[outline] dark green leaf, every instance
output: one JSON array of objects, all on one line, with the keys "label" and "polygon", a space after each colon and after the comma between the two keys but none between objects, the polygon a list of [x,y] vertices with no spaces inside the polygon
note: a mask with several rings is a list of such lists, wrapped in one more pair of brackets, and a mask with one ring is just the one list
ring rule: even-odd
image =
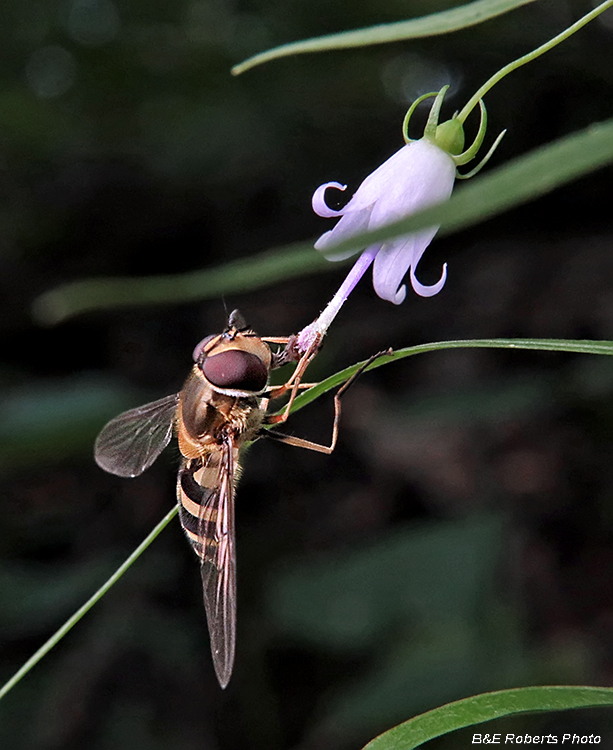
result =
[{"label": "dark green leaf", "polygon": [[372,27],[333,34],[283,45],[256,55],[233,67],[232,74],[238,75],[255,66],[277,58],[310,52],[317,52],[365,46],[444,34],[481,23],[502,14],[533,1],[534,0],[477,0],[468,4],[422,17],[394,23],[376,25]]},{"label": "dark green leaf", "polygon": [[574,708],[613,705],[613,688],[606,688],[575,686],[545,686],[520,688],[482,694],[448,704],[418,716],[388,731],[371,741],[363,750],[412,750],[430,739],[446,734],[454,730],[509,715],[529,711],[540,711],[561,710]]}]

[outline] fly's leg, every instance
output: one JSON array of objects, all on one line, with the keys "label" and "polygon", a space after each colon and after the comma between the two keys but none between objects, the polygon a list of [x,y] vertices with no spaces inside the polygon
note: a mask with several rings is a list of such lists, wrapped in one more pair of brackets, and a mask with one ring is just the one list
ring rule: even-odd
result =
[{"label": "fly's leg", "polygon": [[261,340],[267,343],[278,344],[285,344],[284,348],[272,352],[272,358],[271,369],[277,369],[284,364],[288,363],[296,360],[290,355],[288,358],[288,347],[291,337],[262,337]]},{"label": "fly's leg", "polygon": [[[305,388],[312,387],[312,384],[302,384],[302,378],[307,367],[319,351],[321,336],[317,336],[303,355],[300,356],[297,367],[288,381],[283,385],[273,389],[266,395],[269,400],[275,399],[290,391],[290,397],[282,413],[278,415],[269,415],[263,420],[267,424],[277,424],[285,422],[289,416],[294,401],[300,389]],[[293,361],[289,358],[296,355],[292,346],[293,342],[293,338],[291,337],[285,352],[289,352],[287,361]]]},{"label": "fly's leg", "polygon": [[[275,391],[275,395],[273,396],[268,395],[260,400],[260,407],[263,411],[267,411],[269,403],[272,398],[278,398],[279,395],[276,391],[280,388],[285,388],[283,386],[273,388],[273,391]],[[301,382],[295,387],[299,390],[307,390],[313,387],[319,383],[305,383]],[[264,423],[268,423],[266,419]],[[279,394],[283,396],[283,393]]]},{"label": "fly's leg", "polygon": [[[394,350],[390,349],[376,353],[360,366],[356,372],[340,387],[334,397],[334,407],[335,411],[332,432],[332,438],[329,446],[324,445],[301,438],[288,435],[271,430],[263,430],[261,434],[275,440],[286,444],[311,450],[329,455],[334,451],[337,442],[339,429],[341,410],[341,397],[365,370],[376,360],[383,356],[387,356],[392,354]],[[277,419],[276,422],[286,421]]]},{"label": "fly's leg", "polygon": [[[303,371],[318,351],[321,341],[321,337],[318,337],[304,354],[299,353],[296,348],[297,335],[293,335],[288,337],[261,337],[261,340],[267,343],[280,344],[285,344],[284,348],[278,350],[273,352],[271,369],[277,369],[286,364],[298,362],[300,364],[305,357],[308,357],[308,362],[302,367]],[[296,379],[296,371],[294,373],[286,385],[290,385]]]}]

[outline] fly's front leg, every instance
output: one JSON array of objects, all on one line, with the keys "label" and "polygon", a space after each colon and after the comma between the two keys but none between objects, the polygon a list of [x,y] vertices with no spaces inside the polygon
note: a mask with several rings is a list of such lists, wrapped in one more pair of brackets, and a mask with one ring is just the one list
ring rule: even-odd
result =
[{"label": "fly's front leg", "polygon": [[[278,415],[270,415],[264,418],[264,424],[277,424],[285,422],[290,414],[291,408],[300,388],[312,387],[312,384],[302,384],[302,378],[306,369],[318,352],[322,336],[318,336],[311,344],[305,353],[300,357],[297,367],[287,383],[275,389],[273,388],[267,396],[271,400],[279,397],[291,390],[289,399],[282,414]],[[291,354],[293,341],[290,336],[290,341],[285,351]]]},{"label": "fly's front leg", "polygon": [[276,369],[292,360],[288,358],[288,347],[291,337],[262,337],[261,340],[267,343],[280,344],[284,344],[285,347],[272,353],[272,360],[271,369]]},{"label": "fly's front leg", "polygon": [[295,350],[292,345],[295,340],[295,335],[288,337],[262,337],[261,340],[267,343],[280,344],[285,344],[284,348],[277,350],[272,353],[272,360],[271,369],[277,369],[282,366],[289,363],[298,361],[300,357],[296,355]]},{"label": "fly's front leg", "polygon": [[340,387],[334,397],[334,407],[335,411],[332,432],[332,438],[329,446],[324,445],[300,438],[288,435],[271,430],[263,430],[262,435],[286,444],[311,450],[329,455],[334,451],[337,442],[339,429],[341,410],[341,397],[365,370],[376,360],[383,356],[388,356],[394,353],[391,348],[387,350],[379,352],[371,357],[359,367],[357,371]]}]

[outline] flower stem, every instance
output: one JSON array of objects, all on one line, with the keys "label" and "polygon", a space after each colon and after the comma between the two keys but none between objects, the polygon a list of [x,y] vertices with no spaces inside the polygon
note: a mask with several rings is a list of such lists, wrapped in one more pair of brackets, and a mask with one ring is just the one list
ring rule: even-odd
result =
[{"label": "flower stem", "polygon": [[175,505],[124,562],[98,590],[36,651],[6,683],[0,690],[0,699],[6,695],[17,683],[23,677],[48,653],[115,583],[147,548],[178,512],[178,506]]},{"label": "flower stem", "polygon": [[565,30],[547,42],[536,49],[503,67],[482,85],[466,104],[456,117],[463,124],[469,114],[488,91],[505,76],[523,65],[530,62],[551,49],[566,39],[603,12],[613,5],[613,0],[606,0]]}]

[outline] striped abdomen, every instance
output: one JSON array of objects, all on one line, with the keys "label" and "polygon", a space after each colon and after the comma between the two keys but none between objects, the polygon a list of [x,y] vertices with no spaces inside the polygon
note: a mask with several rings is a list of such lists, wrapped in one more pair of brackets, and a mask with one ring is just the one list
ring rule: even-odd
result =
[{"label": "striped abdomen", "polygon": [[[219,542],[228,532],[227,521],[224,517],[224,503],[220,502],[228,492],[232,493],[233,474],[232,467],[227,466],[223,450],[208,453],[205,458],[185,460],[178,474],[177,483],[177,497],[179,505],[179,515],[182,526],[196,554],[203,560],[214,561]],[[238,449],[233,449],[232,461],[235,471],[238,465]]]}]

